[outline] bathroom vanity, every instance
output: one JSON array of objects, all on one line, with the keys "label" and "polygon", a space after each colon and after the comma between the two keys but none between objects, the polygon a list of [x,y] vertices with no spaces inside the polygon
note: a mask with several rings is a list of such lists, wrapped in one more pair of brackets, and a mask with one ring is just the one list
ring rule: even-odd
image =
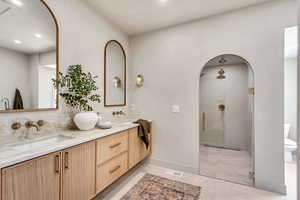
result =
[{"label": "bathroom vanity", "polygon": [[[151,142],[148,150],[138,135],[138,128],[136,124],[125,124],[113,128],[109,130],[101,130],[97,129],[83,133],[77,131],[64,133],[65,136],[71,135],[74,137],[59,141],[51,145],[45,145],[44,147],[34,148],[28,151],[20,150],[15,146],[8,147],[6,151],[1,151],[0,156],[1,180],[0,184],[1,192],[0,200],[87,200],[91,199],[110,185],[129,170],[150,155],[152,147]],[[150,141],[152,141],[150,132]]]},{"label": "bathroom vanity", "polygon": [[[138,135],[138,125],[129,122],[116,124],[110,129],[104,130],[96,129],[83,132],[79,131],[51,130],[51,134],[41,134],[37,138],[29,139],[30,128],[36,128],[38,133],[45,121],[41,120],[36,123],[28,120],[24,125],[19,122],[15,122],[10,126],[15,134],[22,127],[25,131],[25,140],[21,141],[10,134],[0,142],[0,200],[90,200],[110,185],[129,170],[150,155],[152,146],[146,147]],[[59,29],[57,20],[53,12],[44,0],[28,0],[15,5],[17,1],[2,1],[1,5],[4,9],[2,16],[0,47],[1,67],[6,70],[0,77],[0,82],[3,87],[0,96],[0,113],[7,113],[49,111],[59,110],[59,96],[65,96],[58,92],[62,78],[59,59],[60,52]],[[126,50],[121,43],[115,40],[109,40],[105,46],[104,65],[104,107],[126,106]],[[94,110],[89,105],[90,101],[100,103],[100,95],[95,84],[84,85],[84,83],[95,83],[94,76],[86,81],[80,81],[80,103],[75,105],[72,99],[71,104],[65,103],[80,112]],[[81,72],[81,65],[76,65],[68,68],[83,76]],[[112,116],[126,114],[122,111],[114,112]],[[81,128],[73,117],[74,121],[81,130],[87,130],[87,128]],[[81,94],[92,94],[89,97]],[[83,105],[87,98],[88,103]],[[11,137],[13,141],[7,142]],[[93,76],[88,72],[88,77]],[[96,116],[95,123],[99,120]],[[90,90],[85,88],[95,88]],[[99,50],[103,47],[99,46]]]}]

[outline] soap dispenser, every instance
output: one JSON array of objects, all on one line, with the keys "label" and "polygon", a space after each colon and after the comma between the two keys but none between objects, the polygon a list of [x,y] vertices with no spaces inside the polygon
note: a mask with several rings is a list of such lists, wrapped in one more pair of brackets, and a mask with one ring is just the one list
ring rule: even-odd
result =
[{"label": "soap dispenser", "polygon": [[97,112],[98,118],[97,126],[99,127],[99,125],[100,127],[103,122],[103,116],[102,118],[101,113]]}]

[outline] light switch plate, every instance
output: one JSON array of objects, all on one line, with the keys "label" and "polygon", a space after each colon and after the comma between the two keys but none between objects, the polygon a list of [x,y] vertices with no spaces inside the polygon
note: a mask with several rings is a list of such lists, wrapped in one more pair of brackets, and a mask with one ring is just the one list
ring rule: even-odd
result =
[{"label": "light switch plate", "polygon": [[172,105],[172,112],[175,113],[180,113],[180,106],[178,105]]}]

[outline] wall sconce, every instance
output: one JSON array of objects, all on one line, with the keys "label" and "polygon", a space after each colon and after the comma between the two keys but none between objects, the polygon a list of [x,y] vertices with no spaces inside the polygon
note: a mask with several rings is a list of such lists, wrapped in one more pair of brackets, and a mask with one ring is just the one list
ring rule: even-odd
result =
[{"label": "wall sconce", "polygon": [[139,74],[136,79],[136,84],[138,87],[142,87],[144,84],[144,79],[143,75]]},{"label": "wall sconce", "polygon": [[119,88],[121,87],[122,83],[121,79],[120,78],[116,76],[116,77],[113,78],[113,81],[114,87]]}]

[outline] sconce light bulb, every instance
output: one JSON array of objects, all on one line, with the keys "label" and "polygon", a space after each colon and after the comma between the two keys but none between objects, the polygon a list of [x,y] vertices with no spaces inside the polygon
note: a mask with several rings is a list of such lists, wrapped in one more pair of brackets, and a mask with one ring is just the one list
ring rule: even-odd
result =
[{"label": "sconce light bulb", "polygon": [[144,79],[143,74],[142,76],[141,74],[137,76],[136,80],[136,84],[138,87],[142,87],[144,84]]},{"label": "sconce light bulb", "polygon": [[113,79],[113,83],[116,88],[120,88],[122,83],[121,84],[121,79],[118,77],[114,77]]}]

